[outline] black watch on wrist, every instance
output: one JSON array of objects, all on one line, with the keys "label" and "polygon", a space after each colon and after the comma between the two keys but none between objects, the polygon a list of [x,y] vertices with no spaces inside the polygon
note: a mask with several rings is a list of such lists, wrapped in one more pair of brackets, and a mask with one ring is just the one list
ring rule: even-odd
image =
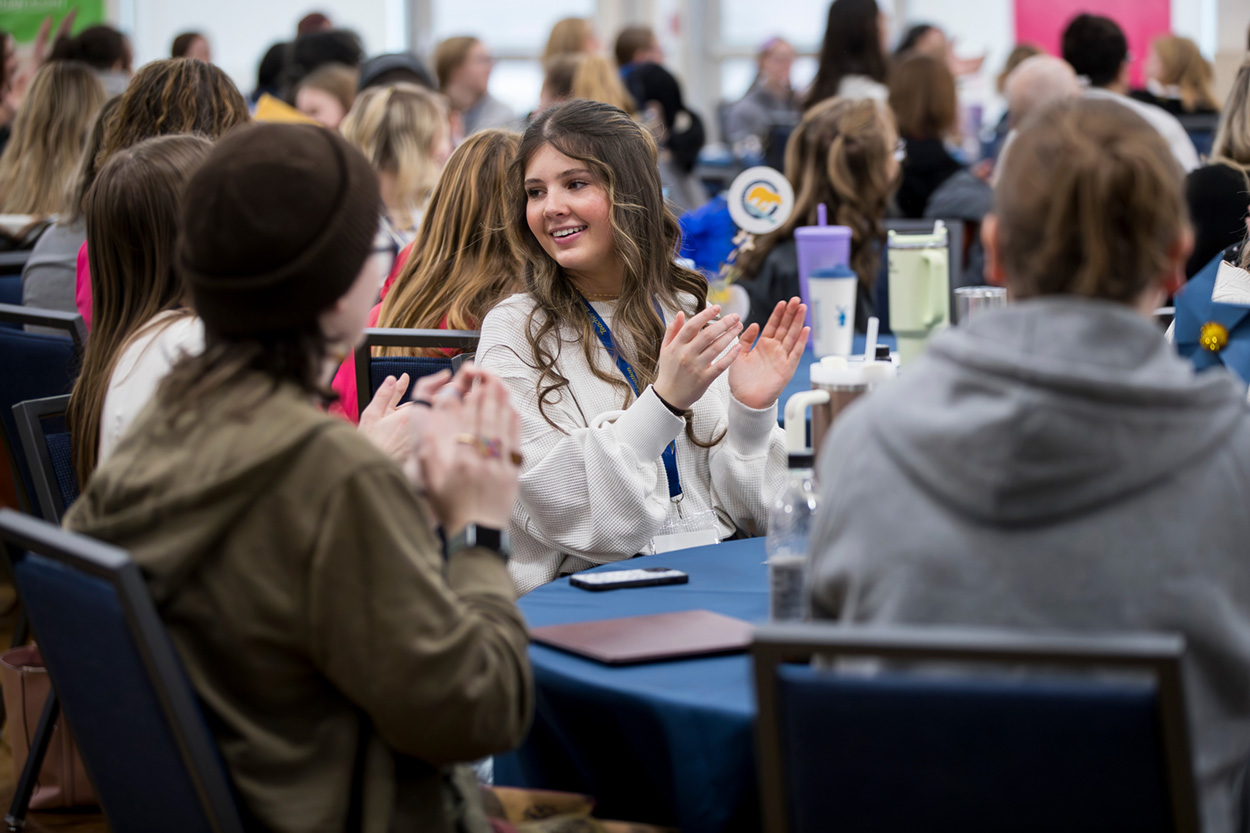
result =
[{"label": "black watch on wrist", "polygon": [[448,559],[463,550],[476,547],[480,547],[491,550],[507,562],[510,556],[510,541],[507,532],[469,522],[462,531],[447,540],[446,553]]}]

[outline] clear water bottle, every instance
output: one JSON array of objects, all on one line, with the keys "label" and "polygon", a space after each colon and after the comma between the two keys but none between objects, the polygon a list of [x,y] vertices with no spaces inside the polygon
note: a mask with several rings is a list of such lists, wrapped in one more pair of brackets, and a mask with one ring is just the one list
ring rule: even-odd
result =
[{"label": "clear water bottle", "polygon": [[811,529],[819,503],[819,496],[813,473],[814,458],[812,453],[790,453],[788,483],[775,500],[769,513],[766,547],[770,580],[770,618],[774,621],[801,621],[808,618],[809,607],[806,592],[807,575],[809,566]]}]

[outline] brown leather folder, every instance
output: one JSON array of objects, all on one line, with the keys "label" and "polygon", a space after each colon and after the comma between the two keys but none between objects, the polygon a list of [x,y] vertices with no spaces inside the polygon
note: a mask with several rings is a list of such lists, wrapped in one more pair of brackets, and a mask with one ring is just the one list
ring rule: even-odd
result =
[{"label": "brown leather folder", "polygon": [[533,641],[611,665],[625,665],[700,656],[743,652],[751,645],[753,627],[745,621],[704,610],[692,610],[534,628],[531,632]]}]

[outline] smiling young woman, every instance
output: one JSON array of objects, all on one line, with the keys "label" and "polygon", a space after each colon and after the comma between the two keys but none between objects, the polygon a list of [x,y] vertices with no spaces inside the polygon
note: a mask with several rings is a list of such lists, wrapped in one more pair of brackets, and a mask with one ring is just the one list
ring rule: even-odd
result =
[{"label": "smiling young woman", "polygon": [[525,257],[527,291],[500,303],[484,320],[476,362],[503,378],[521,415],[524,462],[520,496],[512,515],[512,575],[522,593],[564,574],[665,546],[677,532],[717,538],[763,533],[766,503],[783,483],[786,465],[783,436],[777,426],[776,399],[795,370],[808,336],[798,298],[777,305],[767,323],[745,328],[736,314],[717,320],[718,307],[706,307],[706,280],[674,263],[680,230],[662,197],[654,139],[622,110],[596,102],[574,100],[547,110],[527,129],[511,173],[512,242]]}]

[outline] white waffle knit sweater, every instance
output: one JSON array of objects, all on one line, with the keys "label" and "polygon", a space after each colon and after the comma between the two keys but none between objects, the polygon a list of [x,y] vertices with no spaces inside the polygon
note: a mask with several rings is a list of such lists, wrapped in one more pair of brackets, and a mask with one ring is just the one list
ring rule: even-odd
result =
[{"label": "white waffle knit sweater", "polygon": [[[627,405],[620,390],[595,376],[585,358],[578,333],[564,328],[557,368],[571,383],[545,405],[546,413],[560,428],[553,428],[538,411],[538,378],[524,329],[535,301],[526,293],[507,298],[485,317],[475,362],[501,376],[521,417],[524,462],[510,529],[512,543],[511,574],[522,594],[565,573],[628,558],[643,551],[677,510],[670,499],[661,454],[674,439],[683,494],[682,513],[714,511],[722,539],[741,529],[752,535],[764,534],[768,504],[785,483],[787,461],[782,430],[777,425],[776,404],[756,411],[731,397],[726,373],[721,375],[692,410],[696,437],[703,441],[725,430],[724,440],[708,450],[692,444],[685,433],[685,420],[672,414],[649,387]],[[621,373],[606,349],[596,342],[593,354],[597,366],[609,375]],[[610,328],[614,302],[593,304]],[[669,321],[676,311],[665,310]]]}]

